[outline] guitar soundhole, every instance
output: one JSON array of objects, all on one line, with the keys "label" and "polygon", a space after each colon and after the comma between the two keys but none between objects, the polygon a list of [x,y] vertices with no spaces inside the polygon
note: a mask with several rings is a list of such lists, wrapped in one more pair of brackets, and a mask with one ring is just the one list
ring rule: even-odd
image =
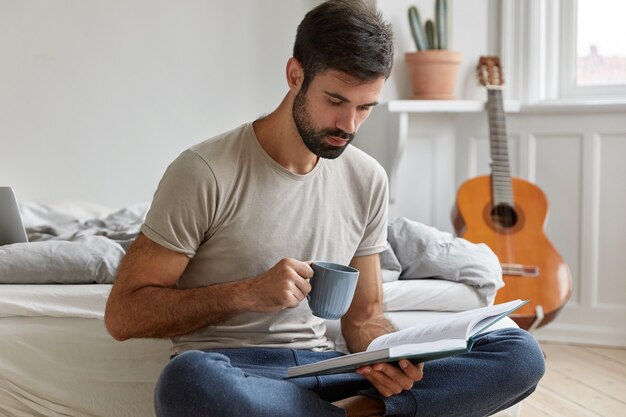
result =
[{"label": "guitar soundhole", "polygon": [[494,207],[491,212],[491,216],[494,222],[495,223],[504,228],[508,228],[512,227],[517,224],[518,218],[517,214],[514,209],[514,208],[506,204],[501,204]]}]

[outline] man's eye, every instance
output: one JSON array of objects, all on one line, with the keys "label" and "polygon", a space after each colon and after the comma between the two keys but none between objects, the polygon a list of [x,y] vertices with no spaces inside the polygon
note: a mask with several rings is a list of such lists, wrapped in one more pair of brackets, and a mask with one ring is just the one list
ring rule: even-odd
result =
[{"label": "man's eye", "polygon": [[368,112],[370,111],[372,107],[370,106],[359,106],[359,111]]},{"label": "man's eye", "polygon": [[343,101],[337,100],[329,99],[329,103],[332,105],[337,106],[343,103],[341,102]]}]

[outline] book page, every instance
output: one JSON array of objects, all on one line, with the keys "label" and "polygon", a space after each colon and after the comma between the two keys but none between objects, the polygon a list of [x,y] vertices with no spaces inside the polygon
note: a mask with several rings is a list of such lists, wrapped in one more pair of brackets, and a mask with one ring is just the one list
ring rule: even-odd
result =
[{"label": "book page", "polygon": [[518,307],[523,303],[519,299],[511,302],[456,313],[450,316],[421,323],[403,330],[381,336],[372,341],[366,351],[376,350],[396,346],[403,344],[411,344],[431,342],[443,339],[458,339],[467,340],[471,329],[475,328],[476,323],[487,318],[495,318]]},{"label": "book page", "polygon": [[458,317],[455,315],[447,318],[434,320],[399,331],[378,337],[368,346],[367,351],[376,350],[406,344],[426,343],[442,339],[460,339],[464,340],[466,331],[472,316]]}]

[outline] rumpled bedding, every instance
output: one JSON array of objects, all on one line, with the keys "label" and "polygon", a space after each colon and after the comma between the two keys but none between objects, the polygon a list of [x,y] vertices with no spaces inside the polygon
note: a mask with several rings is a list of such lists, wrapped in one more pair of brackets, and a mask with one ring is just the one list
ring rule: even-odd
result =
[{"label": "rumpled bedding", "polygon": [[[137,204],[106,215],[101,212],[91,212],[99,217],[89,218],[88,213],[78,213],[36,204],[27,204],[20,207],[30,242],[0,246],[0,283],[11,284],[109,284],[113,282],[119,265],[130,244],[134,241],[145,218],[149,204]],[[437,279],[461,283],[474,288],[484,305],[492,304],[497,289],[503,286],[501,267],[495,254],[484,244],[475,244],[415,221],[400,217],[390,221],[388,225],[388,248],[381,255],[383,281],[387,283],[398,280]]]},{"label": "rumpled bedding", "polygon": [[0,283],[11,284],[109,284],[113,281],[122,258],[137,235],[144,220],[148,205],[144,204],[133,205],[99,218],[85,219],[83,213],[71,213],[39,204],[28,204],[19,206],[21,211],[29,239],[28,243],[0,246]]},{"label": "rumpled bedding", "polygon": [[476,244],[437,229],[403,217],[399,217],[390,221],[388,225],[388,249],[381,254],[383,282],[391,282],[396,280],[439,279],[454,282],[462,283],[474,288],[485,305],[491,304],[495,298],[496,291],[505,285],[502,279],[502,269],[496,254],[485,244]]}]

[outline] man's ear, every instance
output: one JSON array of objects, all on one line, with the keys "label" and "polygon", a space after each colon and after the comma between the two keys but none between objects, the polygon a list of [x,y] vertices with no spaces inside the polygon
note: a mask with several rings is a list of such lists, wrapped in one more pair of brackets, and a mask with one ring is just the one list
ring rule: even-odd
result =
[{"label": "man's ear", "polygon": [[286,72],[286,76],[288,84],[290,89],[296,92],[298,91],[302,85],[304,78],[304,73],[303,68],[300,62],[296,58],[292,57],[287,61]]}]

